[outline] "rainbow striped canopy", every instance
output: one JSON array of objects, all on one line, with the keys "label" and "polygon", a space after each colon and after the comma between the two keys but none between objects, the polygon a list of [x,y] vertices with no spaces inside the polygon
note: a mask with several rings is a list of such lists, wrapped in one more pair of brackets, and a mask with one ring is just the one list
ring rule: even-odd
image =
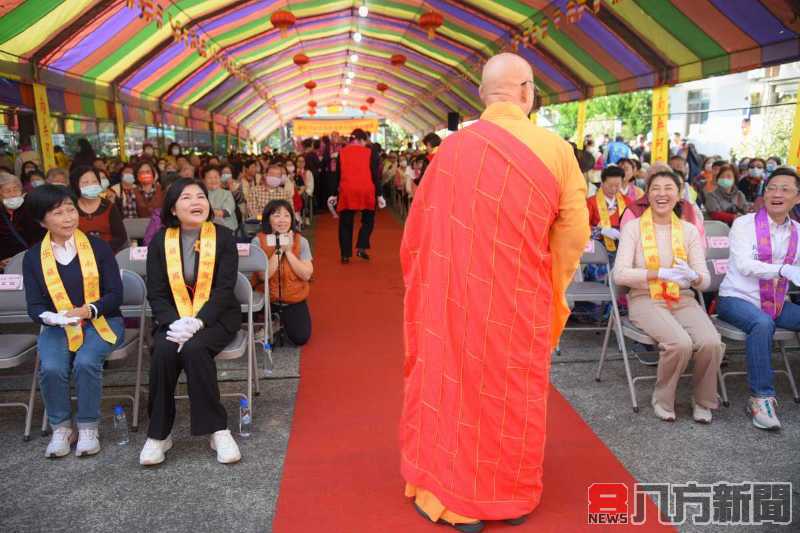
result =
[{"label": "rainbow striped canopy", "polygon": [[[262,139],[281,124],[303,113],[310,98],[322,105],[341,103],[345,68],[356,72],[347,100],[355,107],[374,96],[372,110],[395,120],[412,132],[426,132],[444,126],[449,110],[471,119],[480,113],[478,82],[484,59],[502,50],[515,49],[533,65],[538,93],[544,104],[654,87],[798,59],[800,20],[791,0],[366,0],[370,15],[363,19],[356,13],[363,0],[6,0],[0,3],[0,73],[26,72],[20,66],[34,64],[52,80],[81,78],[99,89],[109,88],[146,101],[158,101],[166,108],[193,117],[194,113],[222,115],[247,128],[254,139]],[[442,14],[443,22],[431,39],[418,22],[430,10]],[[284,34],[270,23],[272,13],[289,10],[297,20]],[[302,69],[293,63],[293,55],[303,52],[311,61]],[[389,59],[394,53],[407,56],[405,66],[393,66]],[[312,79],[317,84],[311,96],[304,84]],[[157,10],[154,18],[141,15],[152,6]],[[202,41],[209,53],[201,55],[196,44]],[[383,94],[375,88],[379,82],[390,86]],[[351,53],[359,54],[359,62],[348,65]],[[357,44],[352,37],[356,31],[364,37]]]}]

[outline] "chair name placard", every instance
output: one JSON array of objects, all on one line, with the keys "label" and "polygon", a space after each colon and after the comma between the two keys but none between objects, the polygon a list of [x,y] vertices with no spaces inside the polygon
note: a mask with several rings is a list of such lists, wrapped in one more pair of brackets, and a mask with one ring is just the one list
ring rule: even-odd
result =
[{"label": "chair name placard", "polygon": [[5,274],[0,276],[0,291],[11,291],[22,290],[23,284],[23,276],[14,274]]},{"label": "chair name placard", "polygon": [[595,240],[591,239],[590,239],[587,243],[583,251],[583,253],[591,254],[595,253]]},{"label": "chair name placard", "polygon": [[723,275],[727,273],[728,269],[728,259],[716,259],[712,261],[715,274],[719,275]]},{"label": "chair name placard", "polygon": [[139,246],[135,247],[130,247],[129,258],[132,261],[146,261],[147,257],[147,252],[148,248],[143,246]]},{"label": "chair name placard", "polygon": [[241,256],[249,256],[250,254],[250,246],[252,246],[248,243],[237,243],[237,247],[238,255]]},{"label": "chair name placard", "polygon": [[726,236],[714,236],[710,237],[707,237],[708,248],[718,249],[722,249],[729,248],[729,238]]}]

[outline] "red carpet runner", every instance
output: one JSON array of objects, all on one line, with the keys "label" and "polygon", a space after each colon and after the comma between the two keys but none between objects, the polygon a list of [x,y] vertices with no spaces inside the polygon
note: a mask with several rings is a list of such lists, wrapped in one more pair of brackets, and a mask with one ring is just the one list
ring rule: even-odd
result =
[{"label": "red carpet runner", "polygon": [[[277,533],[396,533],[448,531],[423,520],[403,496],[403,481],[399,474],[398,423],[402,397],[402,283],[398,255],[402,228],[387,212],[378,215],[372,241],[371,263],[355,257],[350,265],[340,265],[336,223],[329,215],[318,217],[315,233],[315,279],[310,297],[313,326],[312,340],[302,351],[300,381],[273,529]],[[558,392],[553,389],[549,406],[550,415],[548,429],[543,500],[526,525],[516,527],[492,523],[484,531],[545,532],[604,531],[621,527],[587,525],[587,489],[592,482],[623,482],[632,487],[634,479]],[[648,509],[649,524],[654,522],[657,510],[651,503]],[[635,527],[636,531],[656,530],[658,524]]]}]

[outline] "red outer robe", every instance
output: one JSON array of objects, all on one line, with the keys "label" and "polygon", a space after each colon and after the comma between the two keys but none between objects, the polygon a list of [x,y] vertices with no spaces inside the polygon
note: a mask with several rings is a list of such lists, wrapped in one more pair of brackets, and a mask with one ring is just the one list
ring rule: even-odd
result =
[{"label": "red outer robe", "polygon": [[375,187],[372,178],[370,162],[371,162],[371,150],[367,147],[354,144],[349,144],[339,152],[340,166],[340,178],[337,211],[352,210],[374,210],[376,201]]},{"label": "red outer robe", "polygon": [[504,129],[484,119],[448,137],[440,147],[416,195],[405,228],[400,252],[406,289],[404,319],[406,344],[404,404],[400,430],[402,475],[409,484],[432,491],[448,510],[476,519],[506,519],[528,514],[538,505],[541,495],[551,345],[552,295],[549,229],[557,214],[559,191],[555,176],[529,148]]}]

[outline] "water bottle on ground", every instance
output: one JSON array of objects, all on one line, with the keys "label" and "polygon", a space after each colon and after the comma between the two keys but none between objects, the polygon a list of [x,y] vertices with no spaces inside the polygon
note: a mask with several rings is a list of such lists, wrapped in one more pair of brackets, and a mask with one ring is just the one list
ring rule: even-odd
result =
[{"label": "water bottle on ground", "polygon": [[116,405],[114,408],[114,425],[115,441],[117,445],[127,445],[130,441],[129,433],[127,421],[124,409],[121,405]]},{"label": "water bottle on ground", "polygon": [[240,398],[239,423],[239,433],[241,437],[249,437],[251,434],[251,427],[252,421],[250,407],[246,398]]}]

